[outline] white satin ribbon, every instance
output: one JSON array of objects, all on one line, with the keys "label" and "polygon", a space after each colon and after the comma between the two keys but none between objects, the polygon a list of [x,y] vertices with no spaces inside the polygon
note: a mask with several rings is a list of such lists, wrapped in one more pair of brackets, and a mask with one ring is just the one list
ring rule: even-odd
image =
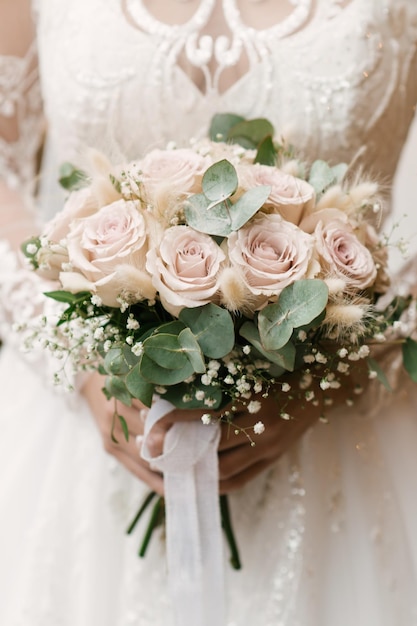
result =
[{"label": "white satin ribbon", "polygon": [[163,455],[152,457],[147,446],[147,439],[153,426],[163,417],[174,409],[172,404],[160,398],[154,402],[147,416],[141,454],[144,459],[164,474],[168,573],[176,626],[224,626],[224,605],[223,554],[218,489],[218,466],[217,449],[220,436],[220,428],[218,424],[204,425],[200,422],[175,423],[166,434]]}]

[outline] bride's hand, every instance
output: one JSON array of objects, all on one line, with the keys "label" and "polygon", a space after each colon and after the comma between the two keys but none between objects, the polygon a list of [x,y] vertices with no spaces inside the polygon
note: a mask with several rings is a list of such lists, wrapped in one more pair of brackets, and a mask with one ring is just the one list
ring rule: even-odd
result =
[{"label": "bride's hand", "polygon": [[[133,474],[144,482],[153,490],[162,495],[163,491],[163,479],[160,473],[152,470],[147,462],[141,458],[136,438],[143,435],[144,421],[140,411],[146,410],[139,401],[133,400],[131,408],[113,400],[107,400],[102,390],[104,383],[104,377],[95,372],[89,376],[82,388],[82,393],[86,399],[97,425],[102,438],[104,449],[113,456]],[[125,418],[128,427],[129,437],[127,442],[119,421],[115,416],[115,409]],[[153,429],[158,439],[158,425]]]}]

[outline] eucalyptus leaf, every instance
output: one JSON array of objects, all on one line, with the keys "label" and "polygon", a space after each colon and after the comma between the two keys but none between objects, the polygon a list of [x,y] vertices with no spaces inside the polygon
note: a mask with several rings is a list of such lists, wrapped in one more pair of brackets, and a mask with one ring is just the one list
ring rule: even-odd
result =
[{"label": "eucalyptus leaf", "polygon": [[128,390],[123,380],[116,376],[107,376],[105,383],[105,387],[108,397],[112,397],[115,398],[127,406],[131,406],[131,395]]},{"label": "eucalyptus leaf", "polygon": [[133,397],[139,399],[146,407],[151,407],[154,393],[154,384],[151,383],[144,379],[140,372],[140,361],[129,373],[126,377],[125,381],[127,389]]},{"label": "eucalyptus leaf", "polygon": [[204,373],[206,369],[204,358],[201,349],[197,340],[189,328],[183,329],[178,336],[178,341],[187,357],[190,361],[196,373]]},{"label": "eucalyptus leaf", "polygon": [[91,296],[90,292],[79,292],[75,294],[70,292],[57,290],[58,291],[44,292],[45,296],[59,302],[71,304],[77,303],[81,303],[86,300],[90,300]]},{"label": "eucalyptus leaf", "polygon": [[[190,385],[186,383],[180,383],[180,384],[167,388],[167,390],[163,397],[177,408],[184,409],[206,409],[208,408],[205,402],[206,397],[211,399],[210,408],[215,410],[221,407],[223,403],[223,394],[220,387],[213,387],[193,385],[190,389]],[[202,390],[205,392],[206,396],[203,400],[197,400],[195,396],[195,391]]]},{"label": "eucalyptus leaf", "polygon": [[127,423],[125,419],[121,414],[117,414],[117,417],[121,426],[123,433],[124,436],[126,441],[129,441],[129,431]]},{"label": "eucalyptus leaf", "polygon": [[250,189],[245,193],[233,204],[229,208],[232,230],[235,231],[239,230],[263,205],[266,201],[271,191],[271,186],[260,185]]},{"label": "eucalyptus leaf", "polygon": [[413,381],[417,383],[417,342],[410,338],[406,338],[405,342],[402,347],[403,361],[404,366],[407,372]]},{"label": "eucalyptus leaf", "polygon": [[312,185],[316,192],[318,196],[322,195],[327,188],[336,182],[337,178],[335,173],[331,167],[324,161],[320,160],[316,160],[312,165],[310,171],[309,180],[308,182]]},{"label": "eucalyptus leaf", "polygon": [[228,138],[230,129],[240,122],[244,121],[243,117],[235,114],[227,113],[220,113],[214,115],[212,119],[209,131],[209,135],[210,139],[217,142],[221,141],[226,142]]},{"label": "eucalyptus leaf", "polygon": [[286,287],[281,293],[278,302],[267,306],[258,315],[258,326],[263,347],[267,350],[277,350],[284,346],[290,339],[294,329],[308,324],[322,313],[326,306],[328,299],[328,289],[324,281],[316,279],[307,279],[298,281]]},{"label": "eucalyptus leaf", "polygon": [[140,374],[145,380],[156,385],[168,386],[175,385],[184,381],[194,373],[193,367],[189,359],[185,357],[185,365],[181,368],[175,369],[167,369],[159,365],[144,353],[142,356],[140,363]]},{"label": "eucalyptus leaf", "polygon": [[261,142],[258,147],[256,156],[254,162],[264,165],[271,166],[275,166],[277,161],[277,151],[274,144],[272,136],[268,135]]},{"label": "eucalyptus leaf", "polygon": [[198,231],[203,233],[222,237],[226,237],[232,232],[231,227],[231,220],[230,215],[224,203],[218,204],[208,209],[211,204],[204,194],[195,194],[189,198],[184,208],[185,217],[188,225]]},{"label": "eucalyptus leaf", "polygon": [[234,327],[232,317],[228,311],[212,303],[210,303],[201,307],[189,309],[184,308],[180,313],[179,317],[191,330],[195,336],[203,352],[203,354],[210,358],[221,358],[227,355],[233,348],[235,340]]},{"label": "eucalyptus leaf", "polygon": [[143,342],[143,353],[156,364],[161,367],[168,370],[180,370],[187,365],[189,361],[182,348],[178,340],[178,336],[165,333],[155,333]]},{"label": "eucalyptus leaf", "polygon": [[245,139],[246,143],[250,142],[250,147],[255,148],[268,136],[274,136],[274,127],[266,118],[257,118],[250,120],[246,120],[236,124],[229,130],[228,137],[229,140],[234,140],[241,144],[241,138]]},{"label": "eucalyptus leaf", "polygon": [[223,159],[209,167],[204,174],[202,181],[202,187],[204,195],[213,202],[219,203],[227,199],[236,191],[238,184],[238,179],[236,170],[232,164],[227,159]]},{"label": "eucalyptus leaf", "polygon": [[263,356],[269,361],[283,368],[281,374],[285,371],[293,371],[295,362],[296,352],[295,346],[290,341],[278,350],[266,350],[263,346],[260,337],[259,330],[253,322],[245,322],[239,330],[240,335],[250,342],[253,347]]},{"label": "eucalyptus leaf", "polygon": [[348,165],[345,163],[339,163],[331,168],[334,178],[334,183],[332,184],[339,183],[343,180],[343,179],[348,169]]},{"label": "eucalyptus leaf", "polygon": [[88,185],[88,178],[86,174],[82,171],[78,169],[72,164],[68,162],[64,162],[60,167],[59,172],[59,176],[58,181],[63,188],[69,191],[74,191],[82,188]]},{"label": "eucalyptus leaf", "polygon": [[131,368],[124,355],[122,348],[117,346],[111,348],[106,354],[104,361],[104,367],[107,373],[117,376],[127,374]]},{"label": "eucalyptus leaf", "polygon": [[186,327],[184,323],[179,320],[173,320],[159,326],[155,329],[154,334],[165,333],[165,334],[178,335]]}]

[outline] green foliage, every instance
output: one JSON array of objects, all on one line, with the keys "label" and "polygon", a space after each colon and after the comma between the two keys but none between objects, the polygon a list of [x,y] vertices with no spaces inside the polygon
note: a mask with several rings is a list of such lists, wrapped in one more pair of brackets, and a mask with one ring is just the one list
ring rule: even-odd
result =
[{"label": "green foliage", "polygon": [[125,380],[126,387],[131,395],[135,398],[139,399],[145,406],[150,407],[152,406],[152,402],[154,391],[154,384],[150,383],[149,381],[145,380],[140,371],[141,366],[140,362],[131,369]]},{"label": "green foliage", "polygon": [[238,179],[236,171],[233,165],[228,160],[224,159],[215,163],[205,171],[202,181],[202,189],[205,196],[216,204],[222,202],[231,196],[236,191],[238,184]]},{"label": "green foliage", "polygon": [[294,329],[299,328],[309,323],[320,315],[326,306],[328,298],[328,289],[323,281],[315,279],[298,281],[286,287],[279,296],[278,302],[267,306],[259,313],[258,324],[262,346],[267,350],[277,350],[283,347],[290,339]]},{"label": "green foliage", "polygon": [[221,358],[227,355],[233,348],[235,341],[235,337],[233,319],[228,311],[212,303],[210,303],[202,307],[182,310],[179,316],[181,320],[191,329],[204,355],[214,359]]},{"label": "green foliage", "polygon": [[262,356],[272,363],[278,365],[281,369],[280,373],[284,373],[286,371],[293,371],[295,362],[296,352],[294,344],[290,341],[289,341],[279,349],[275,350],[266,350],[261,341],[259,330],[253,322],[245,322],[240,329],[240,335],[250,342],[250,343],[260,354]]},{"label": "green foliage", "polygon": [[402,348],[403,359],[403,363],[406,370],[409,375],[414,382],[417,382],[417,342],[410,338],[406,338]]},{"label": "green foliage", "polygon": [[274,143],[271,135],[268,135],[260,142],[254,162],[259,163],[263,165],[272,166],[276,165],[278,151]]},{"label": "green foliage", "polygon": [[342,163],[332,167],[328,165],[325,161],[317,160],[311,166],[309,178],[308,182],[312,185],[315,190],[318,198],[331,186],[341,181],[347,170],[347,165]]},{"label": "green foliage", "polygon": [[374,358],[368,357],[367,362],[370,372],[375,372],[378,380],[388,391],[393,391],[386,376],[384,372],[379,364]]},{"label": "green foliage", "polygon": [[238,181],[236,170],[230,162],[225,159],[216,163],[207,170],[203,178],[203,194],[196,194],[190,197],[184,211],[188,225],[201,232],[215,236],[226,237],[233,231],[240,229],[264,204],[270,192],[270,186],[257,186],[244,193],[234,204],[230,199],[237,189]]},{"label": "green foliage", "polygon": [[213,115],[209,131],[209,136],[212,141],[219,142],[227,142],[229,138],[229,133],[232,128],[237,124],[244,121],[243,117],[235,114],[227,113]]},{"label": "green foliage", "polygon": [[87,175],[82,171],[76,168],[75,166],[68,162],[64,162],[61,166],[59,170],[59,176],[58,181],[63,188],[69,191],[74,191],[82,188],[88,185],[89,181]]}]

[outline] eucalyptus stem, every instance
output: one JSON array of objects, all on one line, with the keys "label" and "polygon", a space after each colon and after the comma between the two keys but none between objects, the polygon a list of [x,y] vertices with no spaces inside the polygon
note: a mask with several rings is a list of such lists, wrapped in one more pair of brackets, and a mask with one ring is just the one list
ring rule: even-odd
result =
[{"label": "eucalyptus stem", "polygon": [[228,499],[227,495],[220,495],[220,510],[221,514],[222,526],[226,536],[230,551],[230,562],[233,568],[237,570],[241,569],[241,563],[238,549],[234,534],[230,515]]},{"label": "eucalyptus stem", "polygon": [[151,491],[146,497],[143,502],[135,517],[129,526],[126,532],[127,534],[131,534],[139,521],[142,515],[154,498],[157,494],[153,491]]}]

